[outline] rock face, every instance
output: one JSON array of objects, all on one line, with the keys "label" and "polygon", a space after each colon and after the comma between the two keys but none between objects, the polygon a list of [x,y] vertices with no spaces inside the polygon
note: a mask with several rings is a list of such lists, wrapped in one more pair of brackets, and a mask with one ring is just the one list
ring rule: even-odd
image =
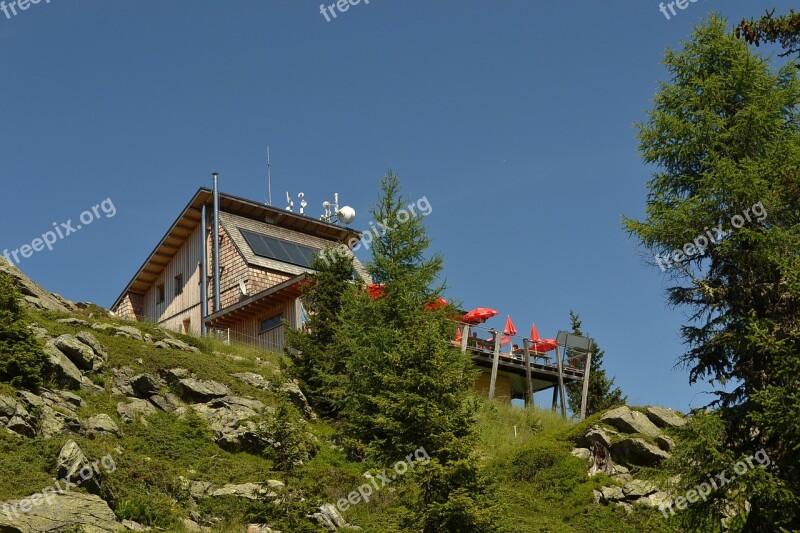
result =
[{"label": "rock face", "polygon": [[670,454],[649,443],[639,438],[626,438],[612,445],[611,450],[612,459],[626,466],[657,466],[661,461],[670,457]]},{"label": "rock face", "polygon": [[178,383],[178,388],[182,398],[188,401],[198,401],[203,402],[230,395],[231,391],[224,385],[215,381],[209,380],[200,380],[193,378],[183,378]]},{"label": "rock face", "polygon": [[[104,533],[124,531],[125,527],[117,521],[115,514],[105,501],[97,496],[74,491],[61,493],[55,492],[44,497],[40,494],[26,499],[6,502],[11,519],[6,513],[0,513],[0,531],[7,533],[28,533],[74,531],[82,531],[86,533]],[[27,512],[23,512],[27,508],[31,509]]]},{"label": "rock face", "polygon": [[671,427],[681,427],[687,423],[686,419],[679,415],[674,411],[670,409],[658,406],[650,406],[646,408],[646,414],[653,423],[662,428]]},{"label": "rock face", "polygon": [[53,374],[55,380],[59,385],[68,389],[76,390],[80,388],[83,376],[77,366],[58,349],[53,341],[48,341],[45,345],[44,350],[45,354],[48,358],[49,368]]},{"label": "rock face", "polygon": [[55,339],[54,344],[75,366],[81,370],[92,370],[95,358],[95,354],[92,348],[83,343],[75,337],[71,335],[66,334]]},{"label": "rock face", "polygon": [[651,422],[649,418],[640,412],[632,410],[626,406],[622,406],[606,413],[601,420],[622,432],[630,434],[634,433],[638,433],[653,437],[660,434],[661,430]]},{"label": "rock face", "polygon": [[41,309],[54,311],[67,312],[75,310],[74,306],[58,295],[48,292],[25,276],[21,271],[6,260],[0,260],[0,272],[4,272],[11,277],[13,282],[22,294],[25,302],[28,306],[37,309]]},{"label": "rock face", "polygon": [[[645,409],[647,415],[624,406],[609,411],[602,416],[600,423],[593,426],[583,436],[576,440],[577,448],[573,449],[572,455],[589,461],[588,475],[592,476],[602,472],[622,485],[594,490],[595,502],[605,504],[614,504],[631,513],[635,504],[656,507],[670,499],[669,494],[659,491],[657,487],[646,481],[634,479],[628,467],[655,467],[670,456],[670,452],[675,444],[672,438],[664,433],[665,429],[680,427],[688,421],[675,411],[654,405]],[[651,438],[657,445],[650,444]]]},{"label": "rock face", "polygon": [[57,460],[57,474],[60,479],[66,479],[81,486],[93,494],[98,494],[100,489],[100,482],[99,473],[95,471],[91,464],[75,441],[69,441],[62,447]]}]

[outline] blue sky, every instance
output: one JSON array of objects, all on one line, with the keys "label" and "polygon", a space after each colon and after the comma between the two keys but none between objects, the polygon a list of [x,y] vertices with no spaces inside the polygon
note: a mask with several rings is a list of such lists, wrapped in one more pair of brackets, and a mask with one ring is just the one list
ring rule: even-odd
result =
[{"label": "blue sky", "polygon": [[0,90],[0,168],[4,201],[0,216],[0,249],[16,249],[59,224],[110,198],[117,214],[99,219],[22,262],[19,267],[39,283],[70,298],[110,306],[199,185],[209,186],[211,170],[220,171],[222,191],[258,200],[266,197],[266,146],[272,147],[273,202],[283,207],[285,192],[305,192],[311,216],[321,215],[321,203],[336,192],[359,212],[354,228],[368,228],[368,209],[388,168],[398,173],[409,198],[427,197],[434,210],[427,219],[436,250],[444,253],[449,293],[470,307],[489,306],[511,315],[522,334],[534,320],[545,338],[569,327],[568,310],[573,309],[583,317],[584,328],[606,351],[606,367],[634,404],[662,404],[683,410],[705,404],[704,387],[689,387],[687,372],[674,366],[683,349],[678,333],[685,314],[665,304],[662,273],[647,266],[641,253],[621,229],[621,217],[642,215],[649,172],[637,154],[634,123],[643,119],[664,68],[659,62],[666,47],[676,47],[711,9],[734,20],[761,15],[768,6],[788,11],[789,1],[700,0],[667,21],[654,0],[587,2],[371,0],[326,23],[317,1],[287,0],[97,2],[53,0],[33,5],[9,19],[0,12]]}]

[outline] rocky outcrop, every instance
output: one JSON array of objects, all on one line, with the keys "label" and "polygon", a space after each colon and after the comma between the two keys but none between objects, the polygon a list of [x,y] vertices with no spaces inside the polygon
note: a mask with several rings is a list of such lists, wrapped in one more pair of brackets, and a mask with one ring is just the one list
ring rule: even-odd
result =
[{"label": "rocky outcrop", "polygon": [[204,402],[230,395],[231,393],[227,386],[212,380],[200,380],[193,378],[186,378],[179,380],[177,388],[182,398],[188,401],[197,402]]},{"label": "rocky outcrop", "polygon": [[62,352],[58,349],[53,341],[48,341],[44,347],[44,352],[48,360],[49,369],[53,376],[54,380],[59,386],[74,390],[80,389],[83,377],[77,366]]},{"label": "rocky outcrop", "polygon": [[81,531],[88,533],[108,533],[126,530],[125,526],[118,522],[114,513],[107,503],[97,496],[74,491],[60,493],[55,491],[49,492],[45,495],[36,494],[24,499],[6,502],[8,513],[0,513],[0,531],[7,533],[27,533]]},{"label": "rocky outcrop", "polygon": [[654,437],[660,434],[661,430],[651,422],[649,418],[640,412],[631,410],[628,406],[623,406],[607,412],[600,420],[605,423],[610,425],[624,433],[632,434],[636,433]]},{"label": "rocky outcrop", "polygon": [[108,414],[98,414],[88,419],[85,424],[85,431],[87,435],[92,436],[111,435],[119,437],[120,433],[118,426]]},{"label": "rocky outcrop", "polygon": [[0,272],[4,272],[10,276],[14,284],[19,290],[23,296],[24,301],[30,308],[63,312],[75,311],[75,306],[57,294],[48,292],[25,276],[21,271],[6,260],[0,260]]},{"label": "rocky outcrop", "polygon": [[70,440],[62,447],[57,460],[57,475],[59,479],[65,479],[75,484],[84,488],[92,494],[98,494],[100,490],[100,474],[92,465],[83,453],[81,449],[75,441]]},{"label": "rocky outcrop", "polygon": [[272,390],[272,383],[259,374],[252,372],[246,372],[244,373],[238,373],[231,375],[235,378],[246,385],[262,390],[267,391]]},{"label": "rocky outcrop", "polygon": [[656,425],[661,428],[676,427],[681,427],[687,423],[687,420],[676,412],[671,409],[658,406],[650,406],[646,408],[646,416]]},{"label": "rocky outcrop", "polygon": [[79,370],[91,370],[93,369],[96,356],[92,348],[80,341],[75,337],[66,333],[55,339],[54,344]]},{"label": "rocky outcrop", "polygon": [[615,480],[619,485],[603,487],[594,493],[596,502],[606,504],[614,504],[631,511],[634,505],[658,506],[670,497],[648,481],[635,479],[628,468],[655,467],[669,457],[675,443],[671,437],[664,433],[665,429],[680,427],[687,423],[686,419],[674,411],[656,406],[646,407],[645,414],[624,406],[609,411],[602,416],[599,423],[589,428],[585,435],[576,440],[578,447],[571,452],[574,456],[588,460],[590,477],[602,472]]},{"label": "rocky outcrop", "polygon": [[665,459],[669,458],[670,454],[651,444],[640,438],[625,438],[611,445],[611,454],[614,460],[626,466],[642,466],[653,467],[658,465]]}]

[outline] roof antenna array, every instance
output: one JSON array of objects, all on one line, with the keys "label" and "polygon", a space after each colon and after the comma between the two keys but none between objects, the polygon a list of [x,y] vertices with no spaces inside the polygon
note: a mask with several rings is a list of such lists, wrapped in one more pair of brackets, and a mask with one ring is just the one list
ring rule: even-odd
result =
[{"label": "roof antenna array", "polygon": [[291,196],[289,192],[287,190],[286,194],[286,198],[287,204],[286,210],[290,212],[293,212],[294,203]]},{"label": "roof antenna array", "polygon": [[325,201],[322,205],[325,211],[320,220],[330,223],[337,221],[347,225],[353,222],[356,216],[356,212],[352,207],[348,206],[339,207],[339,198],[338,193],[335,193],[334,198],[334,202]]}]

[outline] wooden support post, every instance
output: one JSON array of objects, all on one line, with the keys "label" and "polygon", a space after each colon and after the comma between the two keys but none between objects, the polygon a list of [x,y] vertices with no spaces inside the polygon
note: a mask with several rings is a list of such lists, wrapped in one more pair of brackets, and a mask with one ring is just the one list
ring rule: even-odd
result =
[{"label": "wooden support post", "polygon": [[523,338],[523,349],[525,360],[526,373],[527,391],[527,395],[525,403],[526,406],[530,405],[534,405],[534,397],[532,373],[529,346],[529,341],[527,338]]},{"label": "wooden support post", "polygon": [[462,334],[461,349],[462,353],[465,353],[467,349],[470,328],[469,324],[464,324],[462,328]]},{"label": "wooden support post", "polygon": [[558,391],[559,389],[557,385],[553,385],[553,391],[552,406],[551,408],[553,412],[555,412],[557,408],[558,396]]},{"label": "wooden support post", "polygon": [[587,352],[585,365],[585,369],[582,392],[581,404],[580,421],[584,420],[586,416],[587,405],[588,399],[589,381],[590,375],[590,368],[592,356],[592,352]]},{"label": "wooden support post", "polygon": [[495,344],[494,353],[491,376],[490,380],[489,397],[490,401],[494,399],[496,390],[496,383],[498,372],[499,362],[501,343],[501,336],[496,333],[498,332],[493,331],[495,338]]},{"label": "wooden support post", "polygon": [[561,408],[562,416],[566,418],[566,392],[564,383],[563,372],[563,363],[561,354],[560,347],[556,347],[557,364],[558,378],[558,388],[560,392]]}]

